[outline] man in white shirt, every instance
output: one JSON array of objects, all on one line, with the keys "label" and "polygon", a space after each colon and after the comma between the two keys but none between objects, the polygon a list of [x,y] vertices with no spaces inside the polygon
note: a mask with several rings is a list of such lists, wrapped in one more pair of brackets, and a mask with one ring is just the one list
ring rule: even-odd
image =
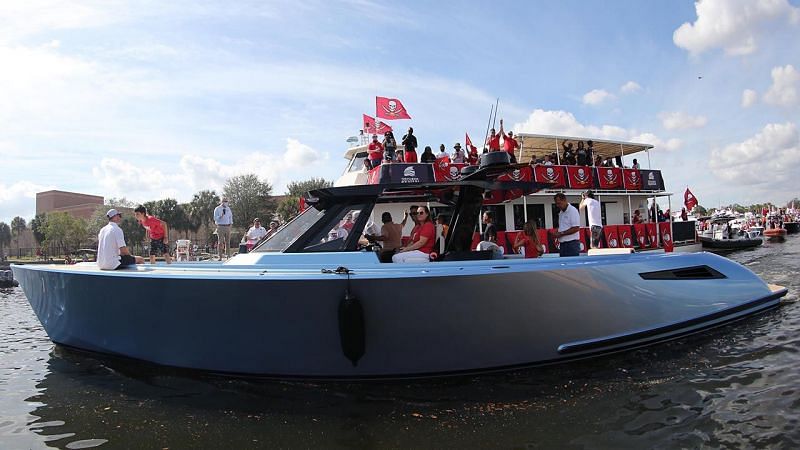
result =
[{"label": "man in white shirt", "polygon": [[460,164],[465,163],[466,157],[465,153],[464,152],[461,147],[460,143],[456,143],[454,147],[454,151],[452,157],[452,162],[455,163]]},{"label": "man in white shirt", "polygon": [[561,257],[579,256],[580,250],[580,242],[579,238],[580,224],[580,218],[578,210],[568,202],[566,196],[562,193],[557,193],[554,197],[555,203],[559,210],[559,224],[556,236],[559,240],[559,251]]},{"label": "man in white shirt", "polygon": [[118,225],[122,219],[121,214],[115,209],[111,209],[107,212],[108,224],[101,229],[98,235],[98,243],[97,264],[100,269],[105,270],[113,270],[122,269],[137,264],[144,264],[144,259],[139,256],[134,257],[130,253],[124,240],[124,234],[122,230]]},{"label": "man in white shirt", "polygon": [[246,237],[247,241],[246,244],[248,252],[265,236],[268,234],[266,228],[262,227],[259,218],[255,218],[253,224],[246,233]]},{"label": "man in white shirt", "polygon": [[228,256],[230,243],[231,229],[233,221],[233,215],[228,203],[228,199],[223,196],[221,203],[214,209],[213,216],[217,228],[218,240],[218,254],[221,259],[223,256],[223,252],[226,259]]},{"label": "man in white shirt", "polygon": [[592,191],[588,190],[582,194],[582,200],[580,204],[581,213],[585,207],[588,212],[588,220],[591,232],[591,248],[599,248],[603,229],[602,225],[601,208],[600,202],[595,199]]}]

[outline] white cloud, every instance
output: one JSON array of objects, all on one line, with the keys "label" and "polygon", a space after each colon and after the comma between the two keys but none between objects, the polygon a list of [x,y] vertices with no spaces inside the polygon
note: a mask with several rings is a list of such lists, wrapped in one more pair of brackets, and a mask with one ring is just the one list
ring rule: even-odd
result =
[{"label": "white cloud", "polygon": [[27,221],[31,219],[35,216],[35,193],[55,189],[55,187],[42,185],[27,181],[20,181],[9,185],[0,183],[0,220],[9,223],[13,217],[18,216],[22,217]]},{"label": "white cloud", "polygon": [[642,90],[642,88],[639,84],[634,81],[628,81],[628,82],[621,86],[619,91],[625,94],[629,94],[638,92]]},{"label": "white cloud", "polygon": [[595,89],[591,91],[584,94],[582,99],[584,104],[593,105],[598,105],[615,98],[614,95],[602,89]]},{"label": "white cloud", "polygon": [[89,28],[109,25],[121,19],[129,9],[126,3],[114,0],[104,1],[81,1],[65,2],[58,0],[26,0],[24,1],[9,1],[0,3],[0,23],[4,23],[0,30],[0,42],[19,39],[45,31]]},{"label": "white cloud", "polygon": [[172,197],[182,201],[188,201],[194,193],[202,189],[214,189],[220,193],[228,177],[254,172],[261,179],[273,185],[273,194],[280,194],[284,192],[286,184],[294,179],[308,178],[317,170],[324,167],[328,161],[330,155],[318,151],[292,138],[288,138],[285,149],[281,152],[254,152],[243,156],[232,162],[224,162],[217,159],[188,154],[183,154],[173,165],[174,169],[164,171],[163,166],[156,167],[140,165],[118,158],[103,158],[98,165],[92,168],[92,174],[108,197],[123,197],[141,200],[147,200]]},{"label": "white cloud", "polygon": [[661,112],[658,116],[661,121],[664,128],[670,130],[696,128],[703,128],[707,123],[707,118],[704,116],[691,116],[682,112]]},{"label": "white cloud", "polygon": [[800,134],[795,124],[791,123],[768,124],[756,135],[742,142],[728,145],[723,148],[716,148],[712,150],[709,165],[713,174],[724,181],[748,186],[757,185],[767,186],[771,189],[788,191],[796,186],[798,166],[800,166]]},{"label": "white cloud", "polygon": [[695,3],[697,19],[694,23],[683,23],[673,34],[673,41],[676,46],[688,50],[693,56],[720,47],[729,55],[744,55],[752,53],[757,49],[759,37],[766,32],[774,31],[773,27],[777,23],[790,23],[796,26],[800,21],[800,8],[794,7],[786,0],[759,0],[755,1],[743,0],[702,0]]},{"label": "white cloud", "polygon": [[786,66],[773,68],[771,74],[773,82],[763,97],[764,101],[769,104],[786,107],[800,106],[800,73],[791,64]]},{"label": "white cloud", "polygon": [[641,132],[637,130],[629,130],[622,127],[611,125],[585,125],[580,123],[573,114],[565,111],[549,111],[537,109],[530,114],[526,122],[514,124],[514,131],[518,133],[552,134],[579,138],[594,139],[620,140],[654,145],[658,149],[672,151],[681,147],[682,141],[675,138],[665,140],[651,133]]},{"label": "white cloud", "polygon": [[749,89],[745,89],[742,93],[742,97],[741,104],[743,108],[748,108],[755,104],[758,96],[755,90]]}]

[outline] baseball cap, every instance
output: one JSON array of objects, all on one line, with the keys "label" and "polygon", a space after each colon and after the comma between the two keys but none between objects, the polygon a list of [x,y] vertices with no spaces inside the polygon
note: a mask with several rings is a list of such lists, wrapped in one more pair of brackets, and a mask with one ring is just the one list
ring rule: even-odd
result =
[{"label": "baseball cap", "polygon": [[109,210],[108,210],[106,215],[109,219],[114,217],[117,215],[121,215],[118,210],[117,210],[113,208]]}]

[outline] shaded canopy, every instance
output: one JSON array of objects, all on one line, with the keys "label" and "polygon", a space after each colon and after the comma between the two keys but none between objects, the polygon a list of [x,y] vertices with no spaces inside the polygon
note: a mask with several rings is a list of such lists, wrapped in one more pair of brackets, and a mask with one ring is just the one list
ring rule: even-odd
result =
[{"label": "shaded canopy", "polygon": [[582,141],[586,142],[592,139],[594,152],[595,156],[599,155],[605,158],[611,158],[623,155],[629,155],[645,151],[654,147],[653,145],[647,144],[589,138],[581,138],[569,136],[547,135],[524,133],[519,133],[516,137],[521,147],[521,154],[518,161],[527,162],[532,159],[540,158],[555,151],[560,157],[563,153],[562,143],[568,141],[573,143],[573,150],[577,150],[577,142]]}]

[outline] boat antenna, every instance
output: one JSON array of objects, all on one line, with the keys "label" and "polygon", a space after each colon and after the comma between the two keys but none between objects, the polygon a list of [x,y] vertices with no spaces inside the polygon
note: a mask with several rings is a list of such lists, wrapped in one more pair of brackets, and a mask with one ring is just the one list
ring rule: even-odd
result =
[{"label": "boat antenna", "polygon": [[494,111],[494,117],[492,120],[492,128],[495,128],[496,121],[499,104],[499,96],[496,101],[496,103]]},{"label": "boat antenna", "polygon": [[492,121],[493,106],[490,106],[490,112],[489,119],[487,123],[487,127],[485,137],[483,143],[483,150],[486,150],[486,142],[488,138],[489,133],[490,125]]}]

